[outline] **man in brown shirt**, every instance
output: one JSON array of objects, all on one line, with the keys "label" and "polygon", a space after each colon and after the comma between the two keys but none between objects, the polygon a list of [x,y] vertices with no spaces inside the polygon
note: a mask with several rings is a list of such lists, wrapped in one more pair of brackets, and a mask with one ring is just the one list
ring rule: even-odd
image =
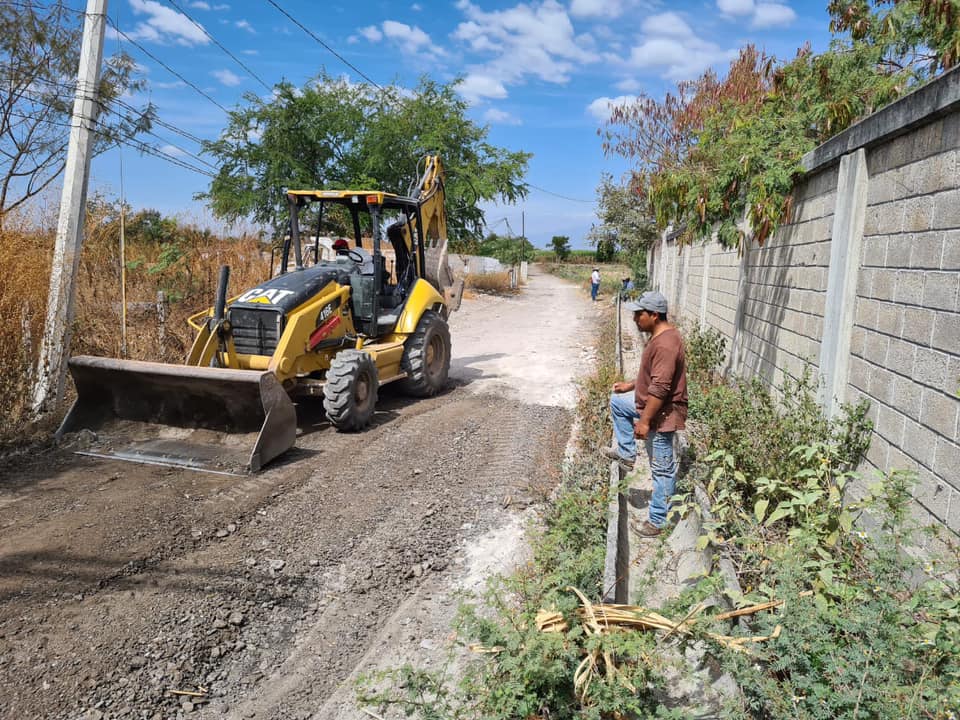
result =
[{"label": "man in brown shirt", "polygon": [[659,535],[667,517],[671,498],[675,491],[678,463],[674,450],[675,431],[684,429],[687,415],[687,391],[685,354],[682,338],[678,330],[667,321],[667,300],[661,293],[653,291],[644,293],[637,301],[625,304],[625,308],[634,312],[634,321],[640,331],[651,335],[642,355],[639,372],[635,381],[614,383],[610,404],[617,447],[604,449],[602,454],[617,460],[625,470],[633,469],[636,457],[636,438],[644,440],[650,464],[654,488],[649,509],[649,517],[640,530],[641,536],[652,537]]}]

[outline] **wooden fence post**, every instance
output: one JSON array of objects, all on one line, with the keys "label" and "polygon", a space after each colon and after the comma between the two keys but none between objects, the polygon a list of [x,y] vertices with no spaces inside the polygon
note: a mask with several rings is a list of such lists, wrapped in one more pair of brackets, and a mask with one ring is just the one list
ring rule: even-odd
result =
[{"label": "wooden fence post", "polygon": [[158,342],[162,353],[165,342],[165,324],[166,318],[165,295],[163,291],[159,290],[157,293],[156,307],[158,324]]}]

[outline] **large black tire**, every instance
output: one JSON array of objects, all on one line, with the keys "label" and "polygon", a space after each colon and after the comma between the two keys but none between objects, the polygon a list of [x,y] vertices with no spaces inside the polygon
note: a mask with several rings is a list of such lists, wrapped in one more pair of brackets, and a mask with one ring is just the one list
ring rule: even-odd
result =
[{"label": "large black tire", "polygon": [[339,431],[357,431],[367,426],[371,421],[377,401],[379,380],[377,369],[370,355],[359,350],[343,350],[335,356],[327,373],[326,382],[323,388],[324,399],[323,406],[330,421]]},{"label": "large black tire", "polygon": [[445,320],[436,311],[428,310],[423,313],[415,331],[406,341],[400,368],[407,374],[402,386],[404,391],[417,397],[429,397],[435,395],[445,387],[448,378],[451,356],[451,345],[449,328]]}]

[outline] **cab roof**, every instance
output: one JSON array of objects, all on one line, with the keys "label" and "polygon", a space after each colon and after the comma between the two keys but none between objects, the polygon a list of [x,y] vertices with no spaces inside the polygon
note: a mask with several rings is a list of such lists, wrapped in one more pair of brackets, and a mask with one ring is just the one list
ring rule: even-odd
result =
[{"label": "cab roof", "polygon": [[395,208],[414,208],[419,204],[415,199],[377,190],[288,190],[287,195],[292,199],[298,199],[302,198],[308,201],[320,201],[351,205],[359,205],[363,207],[370,205],[377,205]]}]

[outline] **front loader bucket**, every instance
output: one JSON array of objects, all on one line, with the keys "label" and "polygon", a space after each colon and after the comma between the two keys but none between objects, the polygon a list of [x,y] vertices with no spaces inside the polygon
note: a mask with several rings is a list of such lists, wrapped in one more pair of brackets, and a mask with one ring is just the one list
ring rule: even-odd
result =
[{"label": "front loader bucket", "polygon": [[57,432],[57,436],[86,429],[98,436],[87,454],[153,464],[169,465],[226,473],[255,472],[294,445],[296,432],[296,414],[293,404],[272,372],[198,367],[84,356],[71,358],[69,366],[76,387],[77,399]]}]

